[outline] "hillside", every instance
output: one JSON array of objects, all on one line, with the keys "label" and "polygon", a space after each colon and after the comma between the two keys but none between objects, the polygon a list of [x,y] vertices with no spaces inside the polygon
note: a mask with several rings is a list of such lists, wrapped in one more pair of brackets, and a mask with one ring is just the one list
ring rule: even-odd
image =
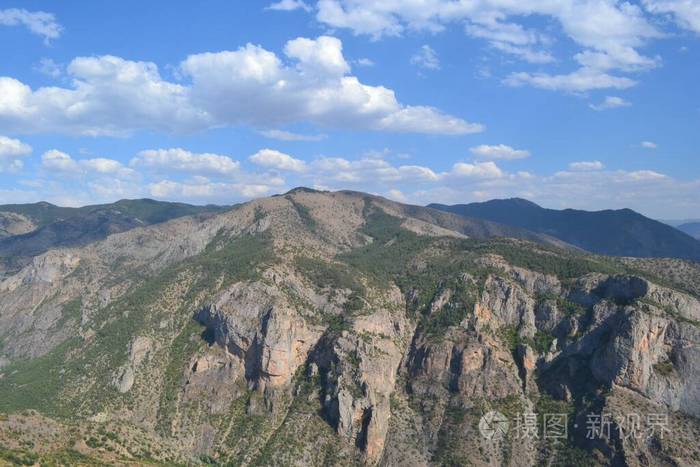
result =
[{"label": "hillside", "polygon": [[45,202],[22,205],[0,205],[0,277],[8,271],[15,271],[26,264],[30,259],[51,249],[84,245],[106,237],[111,234],[126,231],[136,227],[158,223],[184,216],[217,212],[223,208],[212,206],[194,206],[181,203],[172,203],[143,199],[141,200],[122,200],[112,204],[87,206],[79,208],[71,208],[59,207]]},{"label": "hillside", "polygon": [[700,240],[700,222],[693,222],[691,223],[687,223],[679,225],[677,229],[695,238]]},{"label": "hillside", "polygon": [[588,251],[599,254],[615,256],[680,258],[700,261],[700,242],[687,234],[665,224],[648,218],[629,209],[596,211],[591,212],[571,209],[557,210],[543,208],[527,200],[515,198],[451,206],[432,203],[429,207],[473,218],[481,219],[522,228],[554,237]]},{"label": "hillside", "polygon": [[[668,465],[693,465],[700,457],[700,307],[697,274],[663,275],[667,260],[652,259],[637,263],[583,253],[547,237],[355,192],[319,192],[300,188],[284,195],[255,200],[209,216],[187,216],[148,226],[136,227],[78,247],[48,250],[0,283],[0,458],[11,463],[141,465],[432,465]],[[588,438],[585,421],[590,413],[607,413],[616,421],[611,435]],[[479,429],[480,419],[495,410],[510,422],[502,437]],[[546,414],[562,414],[567,432],[557,440],[543,435]],[[642,416],[643,437],[619,437],[625,415],[634,412]],[[523,414],[534,416],[536,437],[525,443],[516,428]],[[648,414],[662,415],[674,436],[654,430]],[[502,237],[508,230],[534,239]]]}]

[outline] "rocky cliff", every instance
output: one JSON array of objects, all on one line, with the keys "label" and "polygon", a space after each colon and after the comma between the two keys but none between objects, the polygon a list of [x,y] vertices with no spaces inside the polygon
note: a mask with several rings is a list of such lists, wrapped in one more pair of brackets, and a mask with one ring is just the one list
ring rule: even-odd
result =
[{"label": "rocky cliff", "polygon": [[[652,260],[654,265],[586,255],[543,237],[502,238],[494,225],[471,224],[459,217],[395,203],[359,193],[296,190],[286,195],[253,201],[208,218],[186,217],[113,235],[84,247],[49,250],[0,283],[0,338],[3,344],[0,374],[0,457],[43,462],[101,462],[110,464],[359,465],[697,465],[700,460],[700,307],[694,275],[661,274],[665,260]],[[563,436],[553,437],[546,429],[550,415],[561,415]],[[629,420],[639,417],[639,432],[630,437]],[[591,416],[607,421],[591,433]],[[494,431],[492,412],[506,420]]]}]

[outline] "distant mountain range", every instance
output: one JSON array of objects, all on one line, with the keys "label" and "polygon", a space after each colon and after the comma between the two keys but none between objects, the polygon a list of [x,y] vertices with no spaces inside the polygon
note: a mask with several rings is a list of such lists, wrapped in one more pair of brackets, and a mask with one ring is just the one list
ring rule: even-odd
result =
[{"label": "distant mountain range", "polygon": [[700,240],[700,222],[690,222],[692,223],[687,223],[679,225],[676,229],[680,230],[693,237]]},{"label": "distant mountain range", "polygon": [[630,209],[596,211],[594,212],[570,209],[561,210],[547,209],[525,199],[513,198],[514,199],[495,200],[479,203],[452,205],[430,204],[431,208],[458,214],[466,217],[481,219],[522,228],[538,233],[546,234],[593,253],[616,256],[647,257],[663,257],[687,259],[700,261],[700,241],[690,235],[698,234],[698,225],[678,229],[646,217]]},{"label": "distant mountain range", "polygon": [[0,205],[0,278],[4,271],[15,270],[25,264],[30,258],[55,248],[80,246],[105,238],[109,235],[129,230],[136,227],[160,223],[175,218],[189,215],[218,212],[225,208],[214,206],[196,206],[180,203],[163,202],[147,199],[123,200],[111,204],[95,205],[76,208],[59,207],[45,202],[30,204]]}]

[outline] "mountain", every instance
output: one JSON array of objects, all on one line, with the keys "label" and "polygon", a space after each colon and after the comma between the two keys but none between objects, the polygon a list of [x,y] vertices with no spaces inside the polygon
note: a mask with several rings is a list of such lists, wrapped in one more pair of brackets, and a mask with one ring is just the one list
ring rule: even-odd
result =
[{"label": "mountain", "polygon": [[700,240],[700,222],[694,222],[692,223],[687,223],[679,225],[677,229],[695,238]]},{"label": "mountain", "polygon": [[54,248],[73,247],[87,244],[106,237],[111,234],[126,231],[136,227],[158,223],[182,216],[219,212],[224,208],[213,206],[195,206],[179,203],[162,202],[146,199],[139,200],[122,200],[112,204],[96,205],[77,208],[59,207],[45,202],[21,205],[0,205],[0,278],[4,271],[15,271],[29,262],[31,258]]},{"label": "mountain", "polygon": [[700,242],[689,235],[660,222],[648,218],[629,209],[596,211],[592,212],[572,209],[556,210],[543,208],[525,199],[514,198],[461,205],[451,205],[431,204],[429,207],[473,218],[481,219],[522,228],[535,232],[546,234],[593,253],[615,256],[680,258],[700,261]]},{"label": "mountain", "polygon": [[[12,464],[71,465],[520,465],[695,465],[700,455],[700,265],[683,260],[596,257],[544,236],[427,208],[405,205],[362,193],[298,189],[283,195],[255,200],[209,216],[188,216],[116,233],[82,246],[49,250],[0,281],[0,459]],[[612,428],[589,437],[590,414],[604,414]],[[639,415],[639,436],[621,436],[630,415]],[[536,430],[523,442],[524,420]],[[533,239],[502,237],[508,231]],[[559,425],[544,424],[556,415]],[[546,429],[560,428],[558,438]]]}]

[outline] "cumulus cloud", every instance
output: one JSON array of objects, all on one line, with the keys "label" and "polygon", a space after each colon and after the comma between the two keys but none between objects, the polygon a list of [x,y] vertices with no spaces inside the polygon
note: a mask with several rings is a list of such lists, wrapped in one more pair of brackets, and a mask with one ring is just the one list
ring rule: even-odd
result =
[{"label": "cumulus cloud", "polygon": [[31,146],[17,139],[10,138],[5,136],[0,136],[0,159],[22,157],[28,155],[32,152]]},{"label": "cumulus cloud", "polygon": [[443,174],[439,174],[427,167],[415,165],[405,165],[395,166],[383,159],[369,156],[355,161],[337,157],[324,157],[314,161],[310,165],[312,175],[325,184],[329,181],[356,184],[365,184],[372,181],[387,182],[435,182],[442,179]]},{"label": "cumulus cloud", "polygon": [[253,163],[260,166],[284,171],[301,172],[306,171],[306,165],[304,161],[296,159],[289,155],[276,150],[268,149],[262,149],[249,158]]},{"label": "cumulus cloud", "polygon": [[13,78],[0,77],[0,127],[14,132],[31,133],[49,132],[94,135],[119,135],[140,129],[146,129],[169,132],[192,131],[210,124],[204,111],[194,108],[189,101],[189,90],[184,86],[163,81],[153,63],[127,61],[113,56],[75,58],[68,66],[67,71],[73,82],[73,88],[44,87],[33,90],[27,85]]},{"label": "cumulus cloud", "polygon": [[571,73],[555,75],[544,73],[537,73],[519,72],[510,74],[504,81],[505,85],[516,86],[528,85],[539,88],[549,90],[571,92],[583,92],[591,90],[612,88],[621,89],[627,89],[637,84],[637,82],[627,77],[614,76],[594,69],[582,68]]},{"label": "cumulus cloud", "polygon": [[450,174],[451,175],[457,177],[477,178],[490,179],[503,177],[504,173],[494,162],[470,163],[460,163],[455,163]]},{"label": "cumulus cloud", "polygon": [[[377,39],[383,36],[399,36],[410,30],[438,32],[454,23],[463,24],[466,34],[486,41],[494,49],[531,63],[544,64],[556,61],[549,48],[554,41],[549,35],[551,28],[545,32],[524,25],[522,19],[534,15],[547,17],[558,23],[562,32],[580,48],[573,57],[578,63],[578,69],[568,73],[558,74],[520,72],[512,75],[506,82],[510,84],[528,84],[546,89],[582,92],[593,89],[630,87],[636,83],[631,79],[613,74],[611,70],[630,72],[652,68],[658,65],[658,58],[643,56],[639,51],[649,40],[661,37],[662,33],[649,21],[640,7],[631,3],[608,0],[565,0],[554,2],[531,0],[508,2],[497,0],[486,0],[475,2],[460,2],[444,0],[396,2],[392,0],[365,1],[359,0],[319,0],[316,19],[330,27],[351,29],[355,34],[365,34]],[[697,18],[689,2],[682,0],[644,0],[648,10],[656,13],[671,12],[689,24],[689,18]]]},{"label": "cumulus cloud", "polygon": [[164,149],[146,150],[139,152],[137,156],[132,159],[129,164],[133,168],[142,168],[150,170],[161,171],[166,173],[175,172],[183,172],[189,174],[211,175],[212,174],[222,176],[230,175],[238,171],[241,164],[227,156],[209,153],[194,153],[181,148],[172,148],[170,149]]},{"label": "cumulus cloud", "polygon": [[285,59],[257,45],[248,44],[234,51],[189,55],[180,66],[180,72],[189,83],[179,84],[163,80],[155,63],[130,61],[114,56],[86,57],[75,58],[66,69],[72,87],[43,87],[35,90],[12,77],[0,77],[0,131],[23,133],[49,132],[94,135],[120,135],[138,130],[186,133],[209,128],[246,125],[264,130],[298,122],[307,122],[322,126],[350,129],[441,134],[464,134],[482,131],[484,127],[426,106],[413,106],[400,103],[392,90],[382,86],[365,85],[350,73],[350,66],[343,56],[341,40],[323,35],[316,39],[297,38],[288,42],[284,47]]},{"label": "cumulus cloud", "polygon": [[0,135],[0,172],[6,171],[13,172],[20,170],[24,165],[21,159],[31,154],[32,150],[31,146],[19,140]]},{"label": "cumulus cloud", "polygon": [[569,163],[569,169],[576,171],[582,171],[601,170],[604,168],[604,164],[599,161],[581,161],[577,162]]},{"label": "cumulus cloud", "polygon": [[459,118],[443,114],[434,108],[423,106],[407,106],[399,103],[393,91],[384,87],[363,85],[357,77],[348,74],[350,68],[342,53],[342,43],[336,38],[323,36],[313,40],[300,38],[288,42],[284,49],[286,56],[294,62],[293,66],[284,63],[279,56],[260,47],[249,44],[235,51],[194,55],[187,58],[182,65],[183,72],[192,79],[192,98],[197,105],[205,107],[215,120],[229,124],[244,123],[260,127],[278,126],[297,121],[309,121],[323,126],[405,132],[448,134],[464,134],[484,130],[481,125],[469,123]]},{"label": "cumulus cloud", "polygon": [[382,193],[393,199],[418,204],[433,202],[458,203],[504,197],[524,197],[549,207],[595,209],[631,207],[648,215],[686,217],[700,205],[700,180],[679,180],[652,169],[628,171],[606,169],[600,161],[581,161],[570,164],[567,169],[548,174],[521,171],[508,173],[492,161],[469,163],[460,161],[447,170],[439,171],[425,165],[393,163],[387,158],[363,156],[358,159],[338,157],[322,157],[304,162],[304,171],[287,170],[282,177],[267,169],[279,170],[287,164],[294,168],[300,159],[273,150],[259,151],[250,161],[262,170],[245,171],[241,168],[231,173],[214,171],[210,177],[184,171],[148,170],[141,166],[138,173],[115,160],[105,158],[75,159],[60,150],[50,150],[42,156],[42,170],[22,184],[29,190],[0,190],[0,196],[25,202],[44,200],[71,205],[113,201],[120,198],[149,196],[161,199],[201,203],[229,204],[257,197],[283,192],[294,186],[310,186],[325,189],[353,189],[374,193]]},{"label": "cumulus cloud", "polygon": [[281,0],[271,4],[265,9],[271,10],[284,11],[291,11],[301,9],[305,11],[311,11],[311,7],[302,0]]},{"label": "cumulus cloud", "polygon": [[428,45],[424,45],[410,58],[410,63],[421,68],[433,70],[439,70],[441,66],[440,65],[440,61],[435,50]]},{"label": "cumulus cloud", "polygon": [[598,104],[589,104],[589,107],[594,110],[599,111],[617,108],[624,107],[628,107],[632,105],[631,103],[620,97],[616,96],[606,96],[604,100]]},{"label": "cumulus cloud", "polygon": [[643,148],[647,149],[651,149],[653,150],[658,148],[658,146],[656,143],[649,141],[642,141],[640,145]]},{"label": "cumulus cloud", "polygon": [[515,149],[510,146],[502,144],[497,145],[481,145],[470,148],[470,152],[481,159],[500,160],[510,160],[526,158],[530,156],[530,152],[526,150]]},{"label": "cumulus cloud", "polygon": [[163,180],[158,182],[150,184],[147,189],[152,197],[163,199],[193,201],[198,202],[213,200],[218,200],[251,199],[269,194],[272,188],[270,185],[262,184],[228,183],[203,181],[184,182],[180,182],[169,180]]},{"label": "cumulus cloud", "polygon": [[106,175],[125,179],[134,177],[136,172],[115,160],[104,158],[83,159],[79,160],[74,159],[68,154],[56,149],[51,149],[43,154],[41,160],[41,167],[47,171],[54,175],[80,176],[85,174]]},{"label": "cumulus cloud", "polygon": [[274,139],[284,141],[320,141],[326,139],[328,135],[322,134],[311,134],[313,135],[301,134],[287,131],[275,129],[267,130],[260,131],[260,134],[270,139]]},{"label": "cumulus cloud", "polygon": [[643,0],[643,5],[649,12],[657,14],[668,14],[672,15],[678,25],[683,28],[690,30],[700,35],[700,3],[693,0]]},{"label": "cumulus cloud", "polygon": [[0,9],[0,25],[9,26],[24,26],[31,32],[44,38],[46,42],[59,37],[62,31],[62,27],[56,20],[54,14],[41,11],[34,12],[23,9],[12,8],[10,9]]}]

